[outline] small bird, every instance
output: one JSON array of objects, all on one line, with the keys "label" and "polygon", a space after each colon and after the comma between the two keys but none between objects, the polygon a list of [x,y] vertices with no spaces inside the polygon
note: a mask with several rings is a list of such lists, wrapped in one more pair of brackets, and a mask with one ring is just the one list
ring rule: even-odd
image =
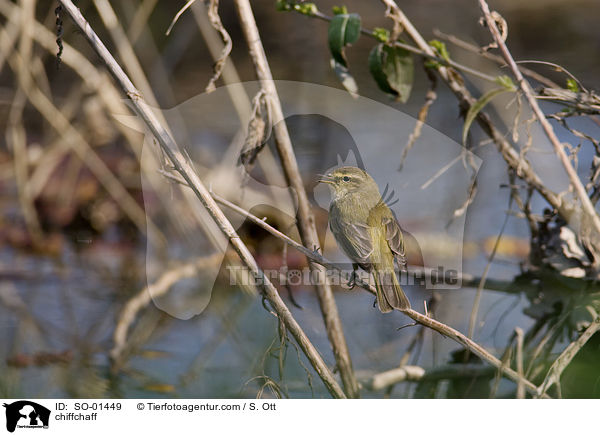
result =
[{"label": "small bird", "polygon": [[382,198],[376,183],[370,175],[362,169],[347,166],[336,169],[321,178],[319,182],[328,184],[332,187],[333,196],[329,212],[329,225],[339,246],[352,261],[354,270],[349,284],[354,283],[356,271],[359,267],[373,275],[377,292],[377,301],[380,311],[384,313],[389,312],[396,308],[401,310],[410,308],[410,303],[399,284],[394,268],[394,258],[402,265],[406,264],[404,241],[402,231],[393,214]]}]

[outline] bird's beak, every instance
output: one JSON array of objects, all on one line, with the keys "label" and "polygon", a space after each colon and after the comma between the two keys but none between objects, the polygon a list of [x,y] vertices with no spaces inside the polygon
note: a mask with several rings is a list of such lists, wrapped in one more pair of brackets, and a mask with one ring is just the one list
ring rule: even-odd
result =
[{"label": "bird's beak", "polygon": [[320,175],[320,177],[318,181],[319,183],[334,184],[334,180],[330,175],[324,174],[326,175]]}]

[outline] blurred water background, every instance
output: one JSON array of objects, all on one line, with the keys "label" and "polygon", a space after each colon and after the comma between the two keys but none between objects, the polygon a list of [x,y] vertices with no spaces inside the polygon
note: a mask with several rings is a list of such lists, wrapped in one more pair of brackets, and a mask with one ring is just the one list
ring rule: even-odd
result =
[{"label": "blurred water background", "polygon": [[[134,226],[84,166],[66,158],[48,179],[35,205],[46,235],[43,247],[33,246],[25,228],[6,141],[0,143],[0,261],[0,395],[6,397],[241,397],[270,396],[276,393],[264,386],[266,378],[276,379],[289,397],[328,397],[327,391],[291,342],[287,347],[283,374],[279,372],[277,321],[264,308],[260,297],[231,284],[225,264],[215,263],[216,283],[204,312],[185,320],[165,313],[152,303],[142,310],[130,332],[131,346],[116,366],[110,358],[116,321],[126,301],[148,284],[148,245],[146,237]],[[491,4],[509,23],[509,45],[516,58],[543,60],[563,65],[588,88],[599,89],[600,39],[595,22],[600,11],[596,0],[562,2],[553,0],[530,1],[498,0]],[[158,2],[133,46],[161,109],[171,109],[202,93],[212,73],[212,59],[191,13],[183,14],[169,37],[163,34],[183,2]],[[490,269],[489,280],[507,283],[483,292],[474,338],[494,354],[501,355],[517,325],[528,332],[543,315],[534,307],[537,289],[512,281],[520,273],[529,253],[529,230],[525,219],[508,217],[502,246]],[[297,14],[276,12],[274,1],[259,0],[252,3],[274,79],[312,83],[342,89],[329,65],[326,24]],[[353,362],[360,379],[397,366],[421,327],[400,328],[411,320],[397,312],[383,316],[373,305],[373,297],[364,291],[336,289],[335,295]],[[491,143],[474,150],[480,160],[477,196],[466,212],[461,262],[465,273],[481,277],[495,239],[504,223],[509,201],[505,164]],[[315,115],[297,115],[288,121],[302,174],[311,192],[317,176],[333,165],[346,134],[343,126]],[[424,0],[398,3],[428,40],[435,28],[481,45],[489,42],[488,30],[478,25],[479,11],[475,1]],[[138,202],[148,209],[156,205],[143,187],[138,157],[123,147],[123,139],[117,132],[105,138],[95,136],[93,122],[113,123],[113,119],[95,114],[92,103],[77,117],[101,156]],[[429,83],[418,66],[412,96],[406,104],[391,102],[376,86],[369,74],[366,59],[374,41],[362,37],[348,53],[348,60],[362,96],[416,118]],[[594,337],[564,374],[562,397],[600,397],[600,339]],[[392,397],[488,397],[495,381],[492,372],[469,382],[447,381],[433,385],[400,384],[386,393]],[[225,118],[221,127],[204,120],[186,124],[186,134],[202,147],[192,149],[209,169],[218,163],[240,121]],[[292,308],[292,312],[331,367],[334,362],[314,291],[310,286],[292,286],[293,296],[302,309]],[[409,362],[427,368],[463,361],[460,345],[427,329]],[[438,292],[434,317],[466,333],[476,288],[464,287],[458,290]],[[442,82],[426,123],[440,134],[459,144],[463,125],[455,98]],[[57,107],[79,92],[83,101],[92,101],[76,75],[64,65],[57,71],[52,56],[43,54],[43,66]],[[231,58],[243,82],[256,79],[231,1],[221,1],[221,17],[234,42]],[[250,223],[240,223],[242,237],[247,240],[263,267],[281,264],[281,244]],[[30,153],[45,148],[58,137],[27,108],[24,117]],[[347,1],[348,10],[359,13],[366,27],[387,26],[381,3]],[[1,79],[0,123],[8,123],[10,106],[15,90],[15,78],[4,66]],[[94,64],[99,60],[66,16],[64,40],[82,52]],[[402,224],[419,229],[423,216],[418,207],[402,207],[404,191],[394,191],[400,202],[396,212]],[[497,71],[497,67],[449,44],[454,59],[485,71]],[[112,2],[121,23],[128,30],[140,2]],[[104,40],[111,41],[90,1],[80,1],[78,6]],[[579,298],[584,290],[551,278],[542,285],[548,293],[570,291]],[[397,155],[374,152],[369,167],[398,162],[404,140],[398,140]],[[36,16],[53,31],[52,2],[41,1],[36,4]],[[170,240],[171,250],[186,255],[203,255],[201,247],[192,253],[183,233]],[[417,310],[432,293],[416,286],[406,289]],[[285,219],[272,209],[257,206],[253,211],[277,222],[282,230]],[[598,138],[598,126],[588,120],[573,120],[573,126]],[[589,144],[583,144],[578,166],[585,172],[594,154]],[[325,239],[327,214],[314,197],[318,226]],[[501,380],[496,396],[514,396],[514,383]],[[303,257],[289,249],[288,266],[304,267]],[[562,85],[565,75],[546,67],[538,68]],[[431,160],[420,159],[411,170],[429,172]],[[564,332],[549,347],[561,350],[569,336]],[[426,243],[443,249],[444,240],[436,233]],[[322,1],[318,7],[327,13],[336,2]],[[363,390],[362,397],[381,397],[385,393]],[[475,80],[468,87],[480,92],[485,86]],[[536,198],[533,210],[540,214],[544,202]],[[545,176],[561,178],[553,165]],[[507,100],[495,105],[497,120]],[[357,111],[348,122],[360,122],[361,112]],[[335,255],[336,247],[329,242],[325,251]],[[561,141],[573,138],[558,128]],[[484,137],[474,129],[474,142]],[[260,181],[264,175],[258,169],[254,175]],[[113,131],[113,127],[101,127],[96,131]],[[304,94],[295,95],[301,107]],[[191,278],[188,289],[199,284]],[[281,295],[289,302],[285,288]]]}]

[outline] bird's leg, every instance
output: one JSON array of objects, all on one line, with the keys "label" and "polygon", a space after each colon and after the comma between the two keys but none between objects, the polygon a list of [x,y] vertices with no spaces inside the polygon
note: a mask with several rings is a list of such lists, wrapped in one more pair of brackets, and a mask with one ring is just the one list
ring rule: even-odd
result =
[{"label": "bird's leg", "polygon": [[352,290],[356,285],[356,281],[357,277],[356,272],[358,268],[358,264],[354,263],[351,265],[353,266],[353,270],[351,274],[350,278],[347,284],[348,288],[348,290]]}]

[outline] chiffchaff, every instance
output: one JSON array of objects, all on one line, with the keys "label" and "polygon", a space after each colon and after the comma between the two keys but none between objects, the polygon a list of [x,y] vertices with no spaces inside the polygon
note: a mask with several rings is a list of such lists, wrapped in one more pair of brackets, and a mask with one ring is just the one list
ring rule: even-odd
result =
[{"label": "chiffchaff", "polygon": [[377,292],[377,302],[382,313],[388,312],[396,308],[401,310],[410,308],[410,304],[399,283],[394,270],[394,259],[405,265],[405,251],[402,231],[391,211],[382,199],[377,185],[371,176],[363,170],[355,167],[341,167],[322,177],[319,181],[331,185],[333,196],[329,212],[329,224],[339,246],[353,262],[354,274],[359,267],[373,275]]}]

